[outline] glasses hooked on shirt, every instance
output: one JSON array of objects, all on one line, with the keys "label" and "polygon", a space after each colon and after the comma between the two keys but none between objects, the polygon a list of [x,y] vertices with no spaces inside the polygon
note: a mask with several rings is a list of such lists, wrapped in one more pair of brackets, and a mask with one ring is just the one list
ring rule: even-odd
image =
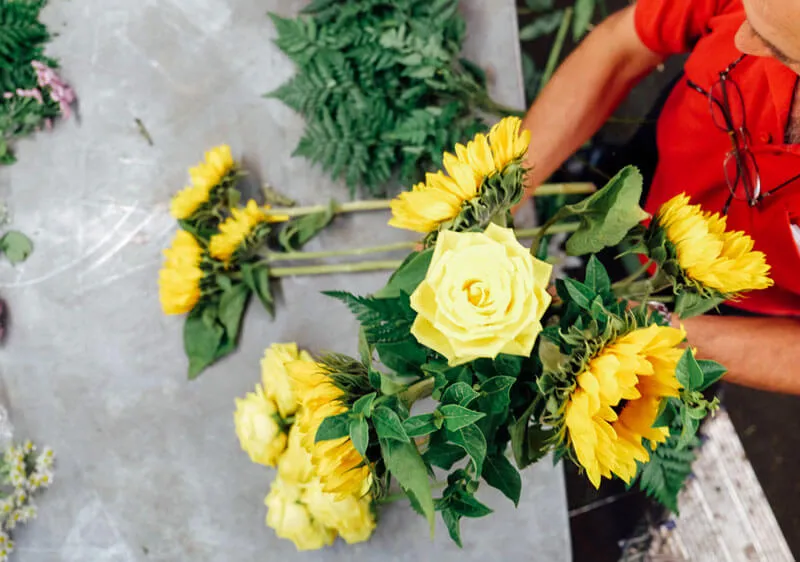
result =
[{"label": "glasses hooked on shirt", "polygon": [[730,76],[732,72],[747,55],[742,55],[720,72],[718,80],[707,90],[701,87],[691,80],[687,79],[688,86],[707,97],[712,118],[715,126],[730,137],[732,149],[726,154],[723,164],[724,175],[730,194],[721,212],[726,215],[734,199],[747,202],[750,207],[755,207],[762,201],[800,178],[800,173],[768,191],[763,191],[761,177],[756,159],[750,147],[751,139],[746,123],[744,99],[740,87]]}]

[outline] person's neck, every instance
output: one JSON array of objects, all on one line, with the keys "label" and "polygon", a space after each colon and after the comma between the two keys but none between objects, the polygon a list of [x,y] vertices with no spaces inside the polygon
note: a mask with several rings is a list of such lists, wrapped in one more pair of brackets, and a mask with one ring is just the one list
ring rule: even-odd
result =
[{"label": "person's neck", "polygon": [[786,144],[800,144],[800,78],[796,83],[794,95],[791,109],[787,125],[785,140]]}]

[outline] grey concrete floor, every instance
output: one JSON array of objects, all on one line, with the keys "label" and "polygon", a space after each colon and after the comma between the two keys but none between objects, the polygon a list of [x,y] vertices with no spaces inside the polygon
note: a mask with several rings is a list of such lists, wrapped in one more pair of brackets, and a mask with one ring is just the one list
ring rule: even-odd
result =
[{"label": "grey concrete floor", "polygon": [[[293,0],[82,0],[52,0],[43,17],[58,35],[50,51],[62,60],[64,76],[79,94],[81,118],[19,144],[17,165],[0,170],[0,197],[11,205],[14,226],[30,234],[37,249],[20,268],[0,267],[0,293],[10,304],[10,331],[0,357],[3,402],[10,409],[17,436],[52,445],[58,453],[56,484],[41,498],[41,518],[17,533],[17,560],[27,562],[142,562],[146,561],[245,562],[260,560],[479,560],[487,557],[549,561],[570,559],[563,475],[547,461],[524,473],[525,490],[520,508],[487,493],[497,512],[490,519],[464,522],[465,550],[453,546],[440,526],[435,542],[429,542],[423,521],[402,504],[388,508],[372,541],[349,549],[341,544],[321,554],[299,555],[264,526],[264,499],[273,473],[250,463],[235,439],[232,420],[233,399],[249,390],[258,379],[262,350],[273,341],[295,341],[311,349],[355,352],[356,324],[344,308],[319,294],[319,290],[344,288],[367,293],[385,283],[386,274],[290,279],[283,283],[277,318],[273,323],[257,308],[248,314],[239,351],[192,383],[186,382],[181,337],[182,319],[162,316],[157,297],[157,271],[176,226],[167,211],[170,196],[186,182],[186,170],[211,146],[227,142],[244,161],[253,189],[266,180],[306,204],[347,197],[347,189],[290,155],[301,133],[303,121],[280,103],[260,98],[292,75],[292,66],[271,42],[275,33],[265,11],[293,15],[304,2]],[[515,10],[512,1],[464,1],[469,24],[468,54],[489,70],[496,99],[506,104],[522,106]],[[396,240],[404,235],[385,226],[385,213],[342,219],[309,249],[323,249],[363,244],[368,229],[371,244]],[[139,134],[134,119],[142,119],[156,144],[151,148]]]}]

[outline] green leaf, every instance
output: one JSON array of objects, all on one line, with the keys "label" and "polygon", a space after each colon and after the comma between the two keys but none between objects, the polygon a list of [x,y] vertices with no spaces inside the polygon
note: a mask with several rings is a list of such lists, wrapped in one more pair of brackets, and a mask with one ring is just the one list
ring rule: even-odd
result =
[{"label": "green leaf", "polygon": [[597,294],[601,295],[604,293],[611,291],[611,280],[606,269],[595,255],[591,255],[587,264],[586,270],[585,281],[584,285]]},{"label": "green leaf", "polygon": [[349,431],[349,435],[354,447],[362,457],[366,458],[366,453],[369,443],[369,427],[367,421],[362,417],[358,417],[350,420]]},{"label": "green leaf", "polygon": [[696,360],[691,350],[687,348],[681,357],[677,365],[676,372],[676,377],[683,387],[689,392],[699,390],[703,384],[704,380],[704,374]]},{"label": "green leaf", "polygon": [[33,250],[33,245],[30,239],[25,235],[18,231],[11,230],[0,238],[0,252],[4,253],[9,261],[15,265],[26,260]]},{"label": "green leaf", "polygon": [[464,382],[459,381],[447,387],[441,397],[441,403],[446,404],[457,404],[461,406],[466,406],[474,399],[479,396],[479,393],[470,385]]},{"label": "green leaf", "polygon": [[485,438],[483,434],[477,426],[473,425],[468,425],[457,430],[447,430],[446,435],[449,441],[456,445],[463,448],[470,457],[474,467],[476,476],[481,475],[485,456],[486,456],[487,446]]},{"label": "green leaf", "polygon": [[441,511],[442,518],[448,530],[449,535],[454,542],[461,548],[463,547],[460,535],[460,523],[461,515],[449,508],[446,508]]},{"label": "green leaf", "polygon": [[466,456],[466,451],[462,447],[446,443],[432,443],[424,455],[425,460],[430,464],[446,470],[450,470],[452,466]]},{"label": "green leaf", "polygon": [[598,252],[607,247],[615,246],[620,243],[629,231],[649,216],[639,206],[644,179],[638,169],[632,166],[626,166],[602,188],[579,203],[564,207],[564,215],[575,214],[580,218],[581,223],[578,229],[567,241],[566,248],[570,255],[581,255]]},{"label": "green leaf", "polygon": [[512,377],[502,376],[494,376],[483,383],[480,387],[481,394],[487,398],[488,406],[481,409],[486,409],[487,413],[499,414],[505,412],[508,408],[510,404],[510,391],[516,379]]},{"label": "green leaf", "polygon": [[471,494],[465,491],[461,491],[449,500],[449,507],[454,511],[463,517],[478,518],[486,516],[494,512],[490,508],[479,501]]},{"label": "green leaf", "polygon": [[566,278],[561,281],[566,289],[571,301],[584,310],[591,311],[592,301],[596,298],[597,294],[586,286],[575,280],[570,278]]},{"label": "green leaf", "polygon": [[409,442],[409,437],[406,433],[402,422],[396,412],[385,406],[379,406],[373,410],[372,420],[379,438],[383,440],[396,440],[402,442]]},{"label": "green leaf", "polygon": [[677,292],[675,304],[675,314],[682,319],[686,319],[704,314],[724,303],[726,299],[723,295],[711,296],[703,296],[694,291],[683,288]]},{"label": "green leaf", "polygon": [[722,365],[714,361],[706,360],[696,360],[703,374],[703,381],[698,390],[703,391],[705,390],[718,381],[728,372],[728,369]]},{"label": "green leaf", "polygon": [[377,393],[373,392],[368,394],[361,397],[353,403],[352,412],[356,414],[362,414],[366,417],[370,417],[372,410],[373,404],[377,396]]},{"label": "green leaf", "polygon": [[524,42],[527,41],[533,41],[545,36],[550,35],[558,29],[561,23],[563,16],[563,10],[559,10],[543,15],[536,18],[528,24],[523,27],[519,30],[519,40]]},{"label": "green leaf", "polygon": [[326,417],[320,425],[315,435],[315,443],[342,438],[348,436],[350,431],[350,412],[345,412],[334,416]]},{"label": "green leaf", "polygon": [[381,375],[381,373],[373,369],[369,369],[368,376],[369,382],[372,387],[377,390],[381,390],[383,378]]},{"label": "green leaf", "polygon": [[593,18],[596,6],[596,0],[576,0],[574,7],[573,32],[573,41],[578,42],[583,35],[587,32]]},{"label": "green leaf", "polygon": [[243,284],[239,284],[233,286],[221,296],[219,307],[219,319],[225,330],[227,338],[234,348],[239,334],[239,333],[245,309],[251,293],[249,288]]},{"label": "green leaf", "polygon": [[434,530],[434,506],[428,474],[428,470],[415,445],[409,442],[406,443],[390,439],[380,439],[383,458],[389,471],[405,491],[413,494],[419,506],[429,522],[431,534]]},{"label": "green leaf", "polygon": [[[216,320],[216,306],[201,307],[197,305],[189,314],[186,319],[183,332],[185,352],[189,360],[188,376],[190,380],[195,378],[207,367],[214,362],[217,357],[217,350],[223,340],[225,333],[223,328]],[[211,321],[206,320],[209,316],[205,311],[212,311]]]},{"label": "green leaf", "polygon": [[440,406],[439,409],[444,417],[444,424],[447,430],[451,431],[455,431],[470,425],[485,417],[486,414],[474,411],[454,404]]},{"label": "green leaf", "polygon": [[395,272],[390,278],[386,286],[374,295],[377,298],[394,298],[399,297],[402,293],[409,294],[413,294],[419,284],[426,276],[433,254],[433,247],[423,251],[411,254],[406,260]]},{"label": "green leaf", "polygon": [[[653,498],[676,514],[678,513],[678,496],[687,478],[691,474],[696,448],[699,443],[696,438],[692,440],[688,447],[679,447],[677,436],[671,435],[665,443],[658,445],[650,455],[650,460],[642,466],[639,478],[639,487],[649,496]],[[647,442],[645,446],[649,448]]]},{"label": "green leaf", "polygon": [[242,278],[246,286],[250,288],[258,297],[266,311],[272,316],[274,316],[274,300],[270,288],[269,267],[265,264],[254,265],[252,264],[244,264],[241,269],[242,274]]},{"label": "green leaf", "polygon": [[420,437],[433,433],[438,429],[435,423],[433,414],[423,414],[411,417],[403,421],[403,426],[407,435],[411,438]]},{"label": "green leaf", "polygon": [[287,252],[291,252],[299,250],[309,241],[328,226],[332,221],[335,216],[336,202],[332,200],[324,211],[307,215],[288,221],[281,229],[278,236],[278,241],[282,249]]},{"label": "green leaf", "polygon": [[520,474],[508,459],[501,451],[492,455],[488,455],[485,460],[482,474],[482,478],[491,486],[499,490],[517,506],[520,498],[522,484]]},{"label": "green leaf", "polygon": [[363,364],[364,364],[370,369],[372,365],[372,347],[366,339],[366,335],[364,329],[360,327],[358,335],[358,347],[359,355]]},{"label": "green leaf", "polygon": [[421,365],[427,361],[427,353],[426,348],[421,345],[415,340],[410,339],[405,341],[393,343],[382,343],[376,344],[375,348],[381,361],[385,366],[399,374],[419,374]]}]

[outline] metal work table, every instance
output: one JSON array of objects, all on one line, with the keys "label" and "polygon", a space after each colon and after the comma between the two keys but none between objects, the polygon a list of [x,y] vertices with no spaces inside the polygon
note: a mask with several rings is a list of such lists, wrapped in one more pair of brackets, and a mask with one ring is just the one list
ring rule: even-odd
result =
[{"label": "metal work table", "polygon": [[[267,10],[291,16],[304,2],[293,0],[52,0],[43,17],[58,35],[48,51],[62,60],[63,75],[78,92],[80,117],[17,145],[19,163],[0,170],[0,196],[12,210],[11,226],[29,234],[37,247],[29,260],[16,268],[0,262],[0,292],[10,311],[8,337],[0,353],[3,401],[10,411],[16,437],[54,446],[57,454],[56,483],[39,498],[40,518],[16,533],[17,551],[11,559],[23,562],[144,562],[149,561],[238,562],[284,560],[528,560],[550,562],[570,559],[567,515],[562,472],[547,461],[524,472],[524,495],[518,509],[488,488],[480,496],[497,509],[490,519],[463,521],[464,550],[451,543],[440,520],[435,541],[429,542],[425,522],[402,503],[388,507],[371,542],[351,547],[341,542],[321,553],[299,554],[264,525],[266,495],[273,472],[251,463],[240,448],[233,430],[233,401],[257,383],[262,350],[272,342],[294,341],[311,350],[356,351],[356,323],[344,307],[318,292],[343,287],[363,294],[380,288],[389,273],[290,279],[283,281],[277,316],[272,322],[255,301],[247,317],[239,351],[191,383],[186,380],[180,317],[164,317],[157,301],[157,272],[176,225],[167,212],[170,197],[187,182],[186,170],[212,145],[229,143],[250,174],[251,188],[266,180],[306,204],[347,199],[347,189],[291,154],[302,132],[302,119],[279,102],[260,98],[293,74],[293,66],[271,42],[275,34]],[[488,70],[495,98],[509,105],[523,105],[514,1],[465,0],[470,38],[467,53]],[[405,234],[387,227],[385,212],[342,218],[308,249],[330,249],[404,240]],[[135,118],[142,120],[156,144],[150,147],[136,129]]]}]

